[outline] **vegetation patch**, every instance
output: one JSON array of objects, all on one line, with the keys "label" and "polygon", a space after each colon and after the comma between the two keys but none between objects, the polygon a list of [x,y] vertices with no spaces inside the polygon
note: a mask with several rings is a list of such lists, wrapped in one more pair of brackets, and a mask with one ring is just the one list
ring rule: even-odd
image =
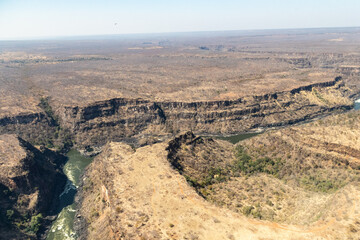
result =
[{"label": "vegetation patch", "polygon": [[28,228],[27,226],[26,231],[32,234],[36,235],[38,232],[41,226],[43,219],[43,217],[41,213],[38,214],[34,216],[32,216],[30,222],[28,224]]},{"label": "vegetation patch", "polygon": [[51,125],[55,128],[55,133],[54,131],[53,137],[45,139],[41,139],[41,141],[33,144],[38,145],[43,145],[47,147],[48,148],[54,148],[58,151],[61,151],[70,149],[74,144],[73,138],[72,135],[69,130],[62,127],[61,127],[58,116],[56,116],[49,102],[49,97],[41,97],[39,106],[42,108],[50,120],[51,121]]},{"label": "vegetation patch", "polygon": [[10,227],[11,225],[16,226],[16,227],[19,231],[31,236],[36,236],[38,233],[43,223],[43,217],[41,213],[31,216],[28,214],[20,214],[19,212],[12,210],[14,209],[9,209],[7,210],[6,211],[6,222]]},{"label": "vegetation patch", "polygon": [[317,90],[313,88],[312,91],[315,96],[322,102],[326,104],[329,104],[329,101],[324,98]]},{"label": "vegetation patch", "polygon": [[235,150],[235,155],[236,159],[232,163],[227,165],[223,167],[211,167],[201,176],[197,176],[189,174],[185,174],[182,170],[181,172],[189,184],[196,189],[199,194],[205,198],[209,195],[208,188],[209,186],[229,181],[232,178],[241,176],[248,177],[255,174],[259,173],[263,173],[278,177],[280,171],[284,165],[284,161],[279,158],[273,159],[269,157],[265,157],[253,158],[252,156],[248,155],[243,146],[238,145]]},{"label": "vegetation patch", "polygon": [[238,145],[235,150],[236,152],[235,157],[236,155],[236,159],[234,162],[232,166],[232,170],[235,172],[240,172],[246,175],[251,175],[257,173],[264,173],[273,175],[277,177],[278,177],[280,171],[284,164],[285,163],[281,160],[283,159],[277,158],[273,159],[269,157],[260,157],[256,159],[254,159],[249,155],[246,152],[243,146],[239,145]]},{"label": "vegetation patch", "polygon": [[336,182],[332,180],[328,179],[324,179],[319,177],[313,176],[305,176],[301,178],[300,183],[301,186],[308,190],[319,192],[333,192],[337,190],[345,185],[342,181],[338,181]]}]

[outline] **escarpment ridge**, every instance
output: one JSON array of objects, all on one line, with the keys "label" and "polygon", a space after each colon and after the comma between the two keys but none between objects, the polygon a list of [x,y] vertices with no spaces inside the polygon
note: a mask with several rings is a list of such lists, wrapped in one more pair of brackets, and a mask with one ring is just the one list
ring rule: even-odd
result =
[{"label": "escarpment ridge", "polygon": [[79,147],[104,145],[109,140],[123,140],[137,143],[142,140],[146,141],[146,136],[168,136],[190,129],[199,134],[230,134],[263,128],[292,124],[327,114],[331,112],[351,109],[353,105],[351,98],[352,91],[346,87],[341,78],[337,77],[332,81],[317,83],[296,88],[289,91],[275,92],[257,96],[248,96],[233,100],[200,101],[190,102],[154,101],[143,99],[116,98],[96,102],[82,106],[64,106],[50,100],[48,106],[54,106],[50,112],[46,108],[44,112],[25,115],[0,118],[0,133],[17,133],[26,139],[43,142],[55,142],[60,129],[66,129],[67,133],[62,135],[71,135],[73,140]]},{"label": "escarpment ridge", "polygon": [[90,145],[103,145],[109,140],[121,140],[134,139],[138,140],[148,135],[163,136],[172,135],[182,131],[191,130],[199,134],[230,134],[263,128],[292,124],[336,111],[350,110],[353,104],[349,97],[349,89],[341,82],[341,76],[332,81],[308,85],[284,92],[278,92],[257,96],[245,97],[234,100],[187,102],[157,102],[141,99],[131,99],[119,98],[98,102],[85,106],[64,106],[56,110],[63,125],[73,133],[75,141],[83,146]]}]

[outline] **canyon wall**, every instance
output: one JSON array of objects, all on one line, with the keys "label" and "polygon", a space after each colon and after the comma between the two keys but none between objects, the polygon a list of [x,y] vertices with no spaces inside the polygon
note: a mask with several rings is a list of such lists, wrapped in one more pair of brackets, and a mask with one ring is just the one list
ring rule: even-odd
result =
[{"label": "canyon wall", "polygon": [[352,109],[352,101],[348,98],[349,90],[342,82],[340,76],[333,81],[309,85],[298,88],[285,92],[279,92],[258,96],[245,97],[235,100],[192,102],[155,102],[139,99],[130,99],[118,98],[94,103],[83,107],[77,106],[72,107],[66,106],[57,110],[63,126],[69,129],[74,135],[76,143],[81,146],[102,145],[111,140],[119,140],[144,139],[148,136],[157,136],[172,135],[182,131],[191,130],[197,134],[232,134],[267,127],[272,127],[292,124],[314,118],[331,112]]},{"label": "canyon wall", "polygon": [[51,215],[56,215],[59,202],[58,196],[62,191],[66,182],[66,178],[59,167],[67,160],[62,156],[45,148],[40,151],[27,142],[15,135],[0,135],[0,192],[0,236],[4,239],[35,239],[37,235],[46,221],[45,217]]},{"label": "canyon wall", "polygon": [[182,131],[192,130],[195,134],[233,134],[261,128],[281,126],[296,123],[337,111],[342,111],[351,109],[353,105],[351,97],[355,94],[342,82],[341,77],[337,77],[332,81],[313,84],[304,86],[287,91],[271,93],[259,96],[248,96],[233,100],[203,101],[191,102],[154,101],[141,99],[116,98],[85,105],[65,106],[52,102],[54,115],[50,117],[47,111],[27,115],[4,117],[0,118],[0,133],[16,133],[25,139],[35,143],[47,144],[49,142],[53,143],[62,141],[70,136],[79,148],[104,145],[108,141],[126,141],[137,144],[143,145],[150,141],[156,141],[156,137],[168,137]]},{"label": "canyon wall", "polygon": [[35,113],[23,114],[12,116],[6,116],[0,117],[0,134],[16,134],[22,138],[37,144],[44,143],[48,139],[53,139],[56,131],[56,127],[49,117],[45,112],[37,112]]}]

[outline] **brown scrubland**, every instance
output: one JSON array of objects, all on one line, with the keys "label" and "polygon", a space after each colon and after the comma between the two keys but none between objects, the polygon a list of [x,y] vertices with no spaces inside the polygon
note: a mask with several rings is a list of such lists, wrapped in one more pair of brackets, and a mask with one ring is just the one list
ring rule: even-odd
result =
[{"label": "brown scrubland", "polygon": [[[75,227],[80,239],[358,239],[360,232],[359,202],[360,152],[359,113],[353,109],[355,100],[360,96],[360,57],[359,50],[360,30],[356,28],[242,31],[140,35],[132,36],[112,36],[32,41],[0,41],[0,192],[0,233],[9,239],[24,238],[35,239],[51,223],[56,196],[63,188],[65,181],[61,168],[66,160],[62,155],[74,147],[87,155],[98,155],[83,174],[77,198],[78,209],[75,219]],[[233,145],[216,137],[245,132],[263,132],[261,134]]]}]

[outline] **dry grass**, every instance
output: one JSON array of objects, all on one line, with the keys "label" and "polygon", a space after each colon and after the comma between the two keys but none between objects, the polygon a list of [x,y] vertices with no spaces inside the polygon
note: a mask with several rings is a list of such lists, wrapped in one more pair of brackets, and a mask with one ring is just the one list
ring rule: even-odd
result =
[{"label": "dry grass", "polygon": [[[271,211],[274,206],[281,215],[276,216],[276,221],[285,220],[294,224],[278,224],[271,221],[257,220],[243,216],[244,205],[239,212],[228,206],[226,200],[222,205],[231,209],[213,205],[199,196],[186,182],[185,178],[170,167],[167,159],[166,144],[162,143],[140,148],[134,152],[130,147],[120,143],[109,143],[102,154],[98,156],[87,171],[84,183],[92,182],[92,187],[82,193],[84,198],[80,213],[89,223],[88,234],[88,239],[116,239],[120,237],[127,239],[227,239],[334,239],[355,237],[358,228],[355,212],[360,210],[357,204],[360,189],[355,185],[349,185],[339,191],[334,195],[306,191],[286,185],[280,180],[263,175],[246,178],[238,178],[225,183],[220,183],[213,186],[214,198],[219,194],[223,200],[230,199],[233,194],[239,199],[243,198],[251,201],[254,208],[250,210],[250,215],[259,213],[266,217],[272,215]],[[101,200],[101,193],[103,184],[108,191],[110,205]],[[231,184],[232,193],[230,188],[224,184]],[[187,151],[184,145],[181,151]],[[277,196],[270,193],[278,192]],[[253,190],[244,191],[245,188]]]},{"label": "dry grass", "polygon": [[[169,36],[167,41],[150,37],[146,41],[137,39],[129,41],[124,39],[89,41],[70,41],[34,42],[19,46],[15,44],[3,43],[0,59],[0,85],[2,90],[0,108],[3,115],[38,111],[37,104],[40,96],[51,96],[54,105],[80,105],[116,97],[141,98],[159,101],[199,101],[235,99],[245,96],[260,95],[277,91],[284,91],[308,84],[332,80],[338,75],[345,75],[344,79],[356,88],[358,79],[353,70],[339,67],[356,65],[359,60],[356,46],[351,43],[359,38],[359,33],[350,31],[346,40],[334,43],[327,40],[336,39],[339,33],[325,34],[314,32],[305,35],[276,33],[259,36],[226,35],[207,38],[201,36],[192,38],[174,38]],[[310,101],[319,102],[316,98],[309,96]],[[199,46],[205,46],[207,50],[201,50]]]}]

